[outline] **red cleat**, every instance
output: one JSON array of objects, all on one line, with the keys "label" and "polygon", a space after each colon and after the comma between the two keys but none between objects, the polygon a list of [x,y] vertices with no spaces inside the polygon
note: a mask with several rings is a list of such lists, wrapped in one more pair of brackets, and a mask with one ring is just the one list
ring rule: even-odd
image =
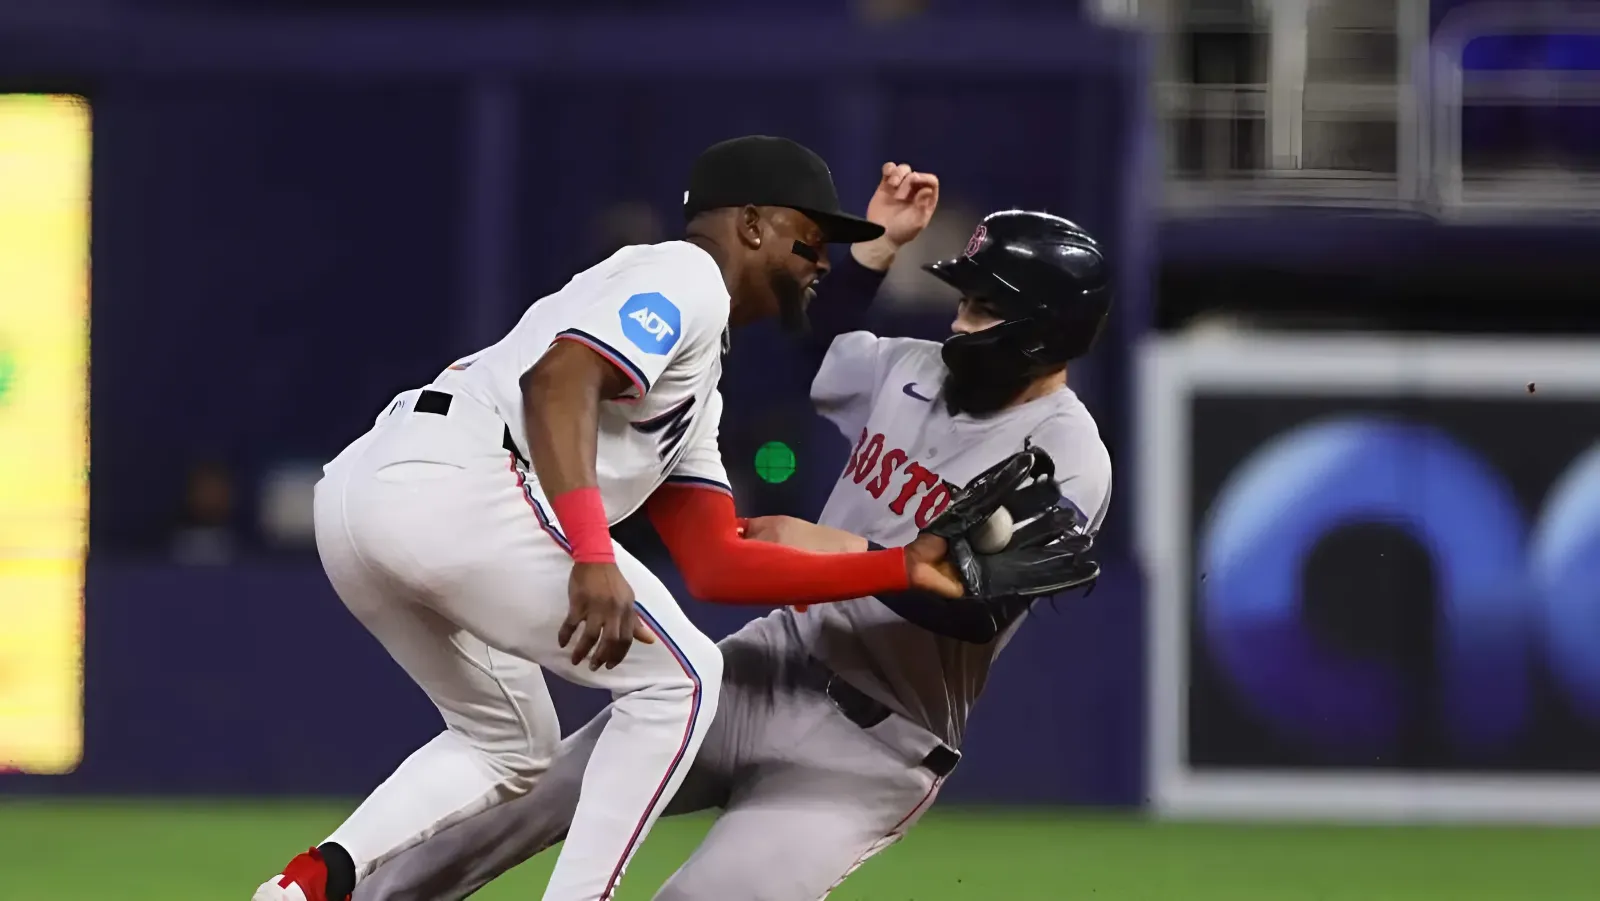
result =
[{"label": "red cleat", "polygon": [[292,859],[284,868],[282,872],[260,886],[252,897],[252,901],[349,901],[349,894],[338,898],[328,898],[325,893],[328,870],[318,849],[312,848]]}]

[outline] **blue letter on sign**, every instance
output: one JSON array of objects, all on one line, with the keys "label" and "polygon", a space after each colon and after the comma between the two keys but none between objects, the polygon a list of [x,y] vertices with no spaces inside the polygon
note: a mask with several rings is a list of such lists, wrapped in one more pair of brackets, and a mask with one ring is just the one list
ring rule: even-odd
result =
[{"label": "blue letter on sign", "polygon": [[1579,713],[1589,722],[1600,722],[1600,654],[1596,654],[1596,641],[1600,636],[1600,444],[1581,454],[1550,492],[1535,530],[1529,554],[1532,574],[1539,591],[1551,674],[1556,678]]},{"label": "blue letter on sign", "polygon": [[645,353],[655,355],[665,355],[674,347],[680,337],[681,323],[679,310],[670,300],[660,293],[653,292],[632,295],[622,306],[619,313],[622,332],[633,345]]},{"label": "blue letter on sign", "polygon": [[[1200,616],[1204,634],[1234,690],[1251,707],[1286,732],[1321,743],[1373,752],[1390,751],[1402,718],[1416,713],[1403,709],[1397,675],[1381,662],[1343,657],[1320,645],[1307,628],[1300,609],[1300,571],[1317,540],[1341,525],[1360,522],[1390,523],[1409,531],[1431,554],[1435,571],[1445,717],[1457,746],[1489,748],[1515,737],[1527,714],[1530,599],[1524,586],[1524,518],[1506,481],[1476,456],[1436,429],[1370,417],[1317,422],[1279,437],[1242,464],[1219,493],[1200,541]],[[1542,574],[1557,589],[1548,613],[1576,634],[1584,634],[1582,574],[1574,573],[1564,549],[1596,534],[1579,513],[1554,531],[1570,538],[1543,541]],[[1597,682],[1574,663],[1561,676],[1591,686]]]}]

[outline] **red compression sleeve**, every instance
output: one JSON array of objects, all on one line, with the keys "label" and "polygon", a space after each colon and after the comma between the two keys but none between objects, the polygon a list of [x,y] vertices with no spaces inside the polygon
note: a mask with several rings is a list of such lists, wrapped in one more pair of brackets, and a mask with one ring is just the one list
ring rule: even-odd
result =
[{"label": "red compression sleeve", "polygon": [[615,559],[606,514],[599,489],[595,486],[571,490],[550,499],[551,506],[571,546],[570,553],[576,563],[612,563]]},{"label": "red compression sleeve", "polygon": [[718,603],[787,605],[831,602],[903,590],[909,587],[904,549],[899,548],[848,554],[818,554],[772,543],[742,539],[732,497],[714,489],[668,484],[657,490],[648,503],[647,512],[686,582],[689,592],[701,600]]}]

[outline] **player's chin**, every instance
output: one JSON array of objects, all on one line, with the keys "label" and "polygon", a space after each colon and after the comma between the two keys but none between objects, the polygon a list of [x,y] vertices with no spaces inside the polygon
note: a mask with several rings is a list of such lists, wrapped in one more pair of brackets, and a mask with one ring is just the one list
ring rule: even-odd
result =
[{"label": "player's chin", "polygon": [[809,304],[809,298],[804,292],[776,297],[775,312],[783,331],[798,334],[808,331],[809,325],[806,309]]},{"label": "player's chin", "polygon": [[953,415],[964,413],[977,416],[990,414],[1004,408],[1020,391],[1020,387],[1005,380],[989,376],[971,375],[961,376],[950,372],[942,385],[942,392],[948,411]]}]

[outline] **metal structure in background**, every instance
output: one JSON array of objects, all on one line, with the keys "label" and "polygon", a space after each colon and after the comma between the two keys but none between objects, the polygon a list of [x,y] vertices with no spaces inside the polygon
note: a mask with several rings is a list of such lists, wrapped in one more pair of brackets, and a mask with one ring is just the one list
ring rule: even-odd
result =
[{"label": "metal structure in background", "polygon": [[1600,8],[1591,3],[1476,2],[1457,8],[1443,17],[1433,35],[1431,50],[1432,105],[1431,109],[1432,147],[1431,165],[1441,210],[1464,217],[1511,219],[1552,211],[1592,214],[1600,205],[1600,154],[1577,165],[1553,165],[1547,160],[1523,160],[1522,165],[1497,171],[1468,166],[1464,149],[1465,122],[1471,107],[1521,108],[1527,110],[1591,110],[1600,104],[1600,58],[1586,68],[1501,68],[1473,71],[1464,64],[1469,45],[1480,39],[1522,36],[1586,37],[1600,45]]},{"label": "metal structure in background", "polygon": [[1204,3],[1193,0],[1146,0],[1137,7],[1141,20],[1162,34],[1157,87],[1167,149],[1166,205],[1171,212],[1202,214],[1215,208],[1268,204],[1386,208],[1418,206],[1426,196],[1423,83],[1417,76],[1419,55],[1427,46],[1427,0],[1232,0]]},{"label": "metal structure in background", "polygon": [[[1513,35],[1600,35],[1600,10],[1586,2],[1373,0],[1105,0],[1097,9],[1107,19],[1137,22],[1159,33],[1157,89],[1167,157],[1165,205],[1170,213],[1203,216],[1220,208],[1263,206],[1337,207],[1414,212],[1452,220],[1507,221],[1557,217],[1593,209],[1600,200],[1600,183],[1588,166],[1559,166],[1524,160],[1465,171],[1463,143],[1470,108],[1552,108],[1576,110],[1597,105],[1594,72],[1536,68],[1473,72],[1462,67],[1467,45],[1479,38]],[[1540,127],[1569,132],[1587,127],[1545,117]],[[1507,123],[1492,127],[1509,133],[1519,126]]]}]

